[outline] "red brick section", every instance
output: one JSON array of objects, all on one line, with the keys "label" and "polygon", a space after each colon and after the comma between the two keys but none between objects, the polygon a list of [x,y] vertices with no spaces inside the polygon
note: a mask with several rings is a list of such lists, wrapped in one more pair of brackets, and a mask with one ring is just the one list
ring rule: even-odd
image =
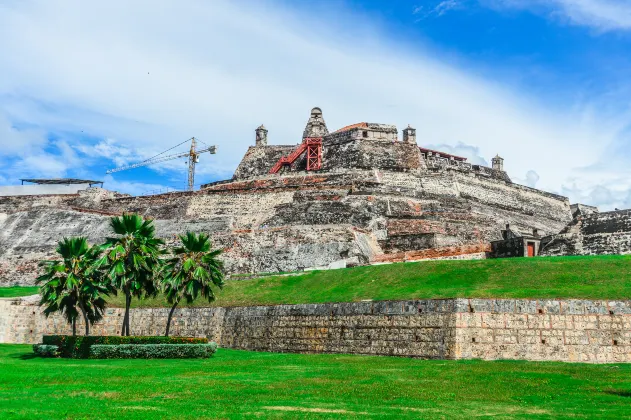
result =
[{"label": "red brick section", "polygon": [[420,260],[434,258],[458,256],[487,252],[491,251],[490,243],[481,243],[479,244],[465,245],[415,251],[410,251],[391,254],[384,254],[375,256],[371,262],[400,262]]}]

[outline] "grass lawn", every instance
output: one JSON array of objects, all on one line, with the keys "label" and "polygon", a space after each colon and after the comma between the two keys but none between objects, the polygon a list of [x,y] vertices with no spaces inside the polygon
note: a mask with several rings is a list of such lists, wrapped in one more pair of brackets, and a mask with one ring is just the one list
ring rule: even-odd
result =
[{"label": "grass lawn", "polygon": [[[469,261],[430,261],[415,263],[403,263],[304,273],[299,275],[277,276],[267,276],[253,279],[228,281],[226,287],[218,293],[217,306],[238,306],[294,303],[348,302],[366,299],[383,300],[466,297],[473,298],[542,298],[631,299],[631,256],[586,256],[578,257],[522,258]],[[140,301],[134,300],[133,307],[168,306],[162,297]],[[0,289],[0,298],[10,293],[26,295],[36,293],[36,288],[24,288],[22,292],[16,288]],[[123,296],[109,298],[112,306],[123,306]],[[210,306],[205,301],[198,299],[192,306]]]},{"label": "grass lawn", "polygon": [[508,418],[631,418],[631,365],[597,365],[503,361],[497,362],[471,361],[429,361],[395,358],[337,355],[311,355],[260,353],[221,349],[210,360],[81,360],[32,358],[30,345],[0,345],[0,418],[131,419],[158,418],[183,419],[216,418],[458,418],[485,417]]},{"label": "grass lawn", "polygon": [[[219,292],[216,306],[239,306],[293,303],[348,302],[366,299],[383,300],[466,297],[473,298],[554,298],[614,299],[631,299],[631,256],[587,256],[579,257],[525,258],[466,261],[431,261],[415,263],[403,263],[314,272],[297,275],[268,277],[257,279],[229,281],[223,291]],[[163,298],[134,301],[133,306],[162,306],[167,304]],[[121,296],[111,299],[114,306],[123,306],[124,300]],[[190,306],[209,306],[204,300],[199,299]]]},{"label": "grass lawn", "polygon": [[0,287],[0,298],[9,298],[27,296],[39,293],[38,292],[39,288],[35,286],[29,287],[21,287],[17,286],[15,287]]}]

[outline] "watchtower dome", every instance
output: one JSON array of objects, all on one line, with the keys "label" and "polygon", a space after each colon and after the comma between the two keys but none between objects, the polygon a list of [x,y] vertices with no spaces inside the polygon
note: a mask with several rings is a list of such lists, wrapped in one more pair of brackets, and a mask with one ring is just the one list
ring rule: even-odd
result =
[{"label": "watchtower dome", "polygon": [[325,136],[329,133],[328,129],[322,115],[322,110],[318,107],[314,107],[311,111],[310,117],[303,133],[303,139],[310,138],[321,138]]},{"label": "watchtower dome", "polygon": [[265,146],[267,145],[267,141],[268,131],[264,126],[263,124],[260,126],[255,130],[256,134],[256,146]]},{"label": "watchtower dome", "polygon": [[492,168],[495,170],[499,171],[503,171],[504,170],[503,165],[504,159],[502,158],[498,155],[496,155],[492,160]]}]

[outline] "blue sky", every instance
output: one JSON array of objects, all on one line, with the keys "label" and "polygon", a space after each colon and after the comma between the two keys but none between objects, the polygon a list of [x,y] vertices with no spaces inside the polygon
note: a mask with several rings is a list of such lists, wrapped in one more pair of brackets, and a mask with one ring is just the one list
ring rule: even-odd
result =
[{"label": "blue sky", "polygon": [[410,123],[417,128],[420,144],[467,156],[482,164],[498,153],[505,158],[505,167],[514,181],[570,196],[571,201],[598,205],[602,208],[631,208],[631,0],[432,0],[226,1],[90,1],[0,0],[0,185],[13,185],[22,177],[85,177],[105,180],[107,188],[137,194],[168,187],[185,188],[187,164],[182,160],[105,176],[107,168],[143,160],[193,136],[219,147],[219,154],[202,156],[198,169],[197,183],[229,178],[243,153],[254,141],[254,129],[264,122],[272,144],[297,144],[311,107],[320,105],[330,129],[361,121],[395,123],[400,129]]}]

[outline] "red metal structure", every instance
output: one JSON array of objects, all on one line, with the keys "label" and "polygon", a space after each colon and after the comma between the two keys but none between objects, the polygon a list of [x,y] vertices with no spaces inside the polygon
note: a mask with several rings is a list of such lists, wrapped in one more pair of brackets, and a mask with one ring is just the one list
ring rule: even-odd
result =
[{"label": "red metal structure", "polygon": [[293,164],[303,153],[307,152],[307,171],[320,170],[322,165],[322,138],[305,138],[298,148],[292,152],[289,156],[281,157],[268,173],[273,174],[278,173],[283,166]]}]

